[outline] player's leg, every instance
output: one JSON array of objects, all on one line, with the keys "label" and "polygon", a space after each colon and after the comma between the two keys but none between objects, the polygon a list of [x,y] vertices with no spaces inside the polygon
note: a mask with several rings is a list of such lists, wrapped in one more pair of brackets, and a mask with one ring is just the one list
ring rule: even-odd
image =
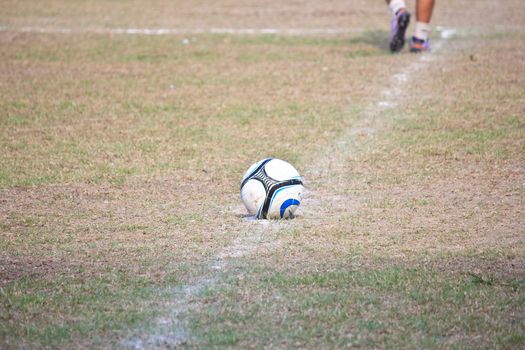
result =
[{"label": "player's leg", "polygon": [[406,10],[406,6],[404,0],[386,0],[392,12],[393,16],[391,24],[391,29],[389,45],[392,52],[397,52],[401,51],[405,43],[405,36],[406,30],[409,24],[410,18],[410,13]]},{"label": "player's leg", "polygon": [[417,0],[416,5],[416,23],[413,36],[412,37],[410,45],[411,47],[411,52],[417,52],[430,51],[429,39],[430,25],[430,21],[432,16],[435,0]]},{"label": "player's leg", "polygon": [[430,23],[435,3],[435,0],[417,0],[416,5],[416,21],[426,23]]}]

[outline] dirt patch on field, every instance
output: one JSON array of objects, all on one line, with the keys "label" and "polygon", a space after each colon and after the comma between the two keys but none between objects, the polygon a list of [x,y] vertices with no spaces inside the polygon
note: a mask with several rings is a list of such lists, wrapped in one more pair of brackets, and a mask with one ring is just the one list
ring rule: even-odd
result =
[{"label": "dirt patch on field", "polygon": [[[168,179],[141,181],[121,187],[80,185],[56,186],[3,190],[0,217],[2,224],[4,252],[10,252],[3,260],[7,262],[1,276],[5,282],[26,274],[52,278],[56,275],[88,275],[111,268],[135,273],[139,275],[152,273],[159,276],[169,272],[170,268],[158,269],[162,265],[174,266],[199,260],[224,239],[224,231],[212,223],[212,217],[225,216],[218,207],[210,205],[205,209],[201,205],[214,189],[205,194],[198,191],[209,179],[199,175],[199,181],[189,181],[192,175],[178,175]],[[209,242],[204,247],[201,242]]]},{"label": "dirt patch on field", "polygon": [[[9,293],[7,339],[30,336],[38,344],[91,344],[93,328],[101,339],[127,338],[127,326],[136,330],[127,346],[146,347],[152,344],[183,345],[203,328],[210,345],[250,344],[259,330],[234,323],[252,317],[312,334],[284,334],[285,344],[299,336],[319,340],[320,346],[351,337],[350,330],[336,327],[332,340],[321,338],[312,323],[325,330],[326,323],[361,319],[360,336],[372,335],[373,347],[385,345],[383,335],[404,335],[409,328],[422,337],[435,338],[432,329],[414,319],[425,306],[440,308],[450,300],[440,294],[431,300],[418,293],[419,285],[431,281],[461,291],[464,276],[472,277],[467,287],[496,285],[490,300],[471,294],[481,313],[491,309],[499,294],[515,303],[522,284],[524,239],[523,64],[515,60],[525,49],[513,15],[508,35],[462,30],[448,42],[434,41],[439,50],[427,56],[391,55],[384,51],[389,15],[383,3],[357,3],[371,19],[352,14],[344,2],[315,3],[299,1],[281,7],[270,1],[266,9],[233,1],[208,6],[188,1],[172,19],[161,16],[153,23],[135,8],[110,25],[142,24],[198,26],[227,25],[232,18],[245,17],[235,26],[341,26],[349,17],[356,18],[352,25],[374,26],[375,32],[360,32],[347,38],[257,36],[125,37],[80,33],[68,35],[0,32],[7,49],[1,50],[2,104],[8,118],[2,118],[2,158],[0,204],[0,285]],[[239,177],[252,162],[270,155],[290,160],[302,173],[308,191],[296,220],[281,222],[247,220],[238,198]],[[69,25],[78,13],[70,5],[55,3],[56,19],[38,5],[29,14],[10,17],[10,24]],[[447,340],[488,338],[482,327],[465,336],[468,325],[452,323]],[[85,27],[106,8],[101,4],[83,4],[87,16],[76,24]],[[495,312],[502,329],[516,322],[502,308]],[[490,18],[496,20],[511,10],[490,13],[495,3],[479,2]],[[400,330],[391,323],[408,309],[410,316]],[[64,320],[78,322],[82,341],[71,327],[64,331]],[[35,318],[56,332],[34,331]],[[144,11],[174,10],[161,1]],[[115,15],[113,7],[98,25],[108,25]],[[457,293],[458,308],[451,309],[463,318],[462,295]],[[451,3],[444,14],[468,5]],[[25,14],[24,3],[8,10]],[[407,285],[410,293],[391,295]],[[145,309],[159,312],[144,320]],[[185,22],[175,23],[183,14],[192,14]],[[169,333],[181,321],[180,332]],[[266,329],[264,336],[271,337],[274,329]],[[362,286],[353,290],[352,278]]]}]

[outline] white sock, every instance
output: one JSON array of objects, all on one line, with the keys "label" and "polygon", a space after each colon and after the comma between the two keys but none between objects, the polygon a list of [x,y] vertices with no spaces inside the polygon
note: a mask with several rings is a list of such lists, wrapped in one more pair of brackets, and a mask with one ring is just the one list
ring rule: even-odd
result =
[{"label": "white sock", "polygon": [[428,23],[420,22],[416,22],[414,32],[414,37],[421,40],[427,40],[429,36],[430,30],[430,26]]},{"label": "white sock", "polygon": [[394,16],[400,9],[405,9],[406,7],[405,1],[403,0],[391,0],[389,4],[389,6]]}]

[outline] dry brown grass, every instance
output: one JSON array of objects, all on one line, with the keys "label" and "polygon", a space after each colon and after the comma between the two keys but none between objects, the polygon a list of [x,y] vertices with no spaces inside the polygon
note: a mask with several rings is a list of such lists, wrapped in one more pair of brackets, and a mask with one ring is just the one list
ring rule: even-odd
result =
[{"label": "dry brown grass", "polygon": [[[135,1],[120,8],[110,3],[90,2],[75,6],[58,1],[43,5],[16,2],[0,16],[3,25],[99,27],[137,26],[216,27],[355,27],[373,30],[346,37],[196,36],[185,46],[183,36],[137,37],[86,34],[65,35],[0,31],[0,148],[0,241],[0,344],[9,347],[119,347],[132,333],[147,341],[151,333],[167,331],[157,323],[169,317],[168,326],[182,333],[184,346],[253,347],[340,347],[353,344],[363,347],[518,347],[523,344],[524,202],[524,80],[521,2],[511,1],[495,9],[492,1],[440,3],[435,22],[464,27],[443,49],[423,59],[406,54],[392,56],[384,51],[385,9],[382,3],[348,9],[345,2],[248,3],[224,1],[211,4],[189,1],[177,6],[160,1],[138,11]],[[247,220],[238,199],[239,175],[254,161],[269,154],[289,160],[304,174],[308,192],[301,215],[294,221],[262,223]],[[394,109],[376,107],[384,90],[403,87]],[[400,71],[410,72],[406,67],[417,69],[406,86],[387,78]],[[477,32],[481,20],[501,24],[505,17],[504,27]]]}]

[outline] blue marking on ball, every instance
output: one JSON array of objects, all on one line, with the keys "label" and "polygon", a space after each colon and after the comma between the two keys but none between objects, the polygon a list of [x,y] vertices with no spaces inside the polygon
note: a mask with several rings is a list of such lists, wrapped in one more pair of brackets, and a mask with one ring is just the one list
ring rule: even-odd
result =
[{"label": "blue marking on ball", "polygon": [[300,203],[298,200],[294,199],[287,199],[287,200],[283,202],[280,208],[280,217],[283,218],[285,211],[287,208],[293,205],[300,205]]}]

